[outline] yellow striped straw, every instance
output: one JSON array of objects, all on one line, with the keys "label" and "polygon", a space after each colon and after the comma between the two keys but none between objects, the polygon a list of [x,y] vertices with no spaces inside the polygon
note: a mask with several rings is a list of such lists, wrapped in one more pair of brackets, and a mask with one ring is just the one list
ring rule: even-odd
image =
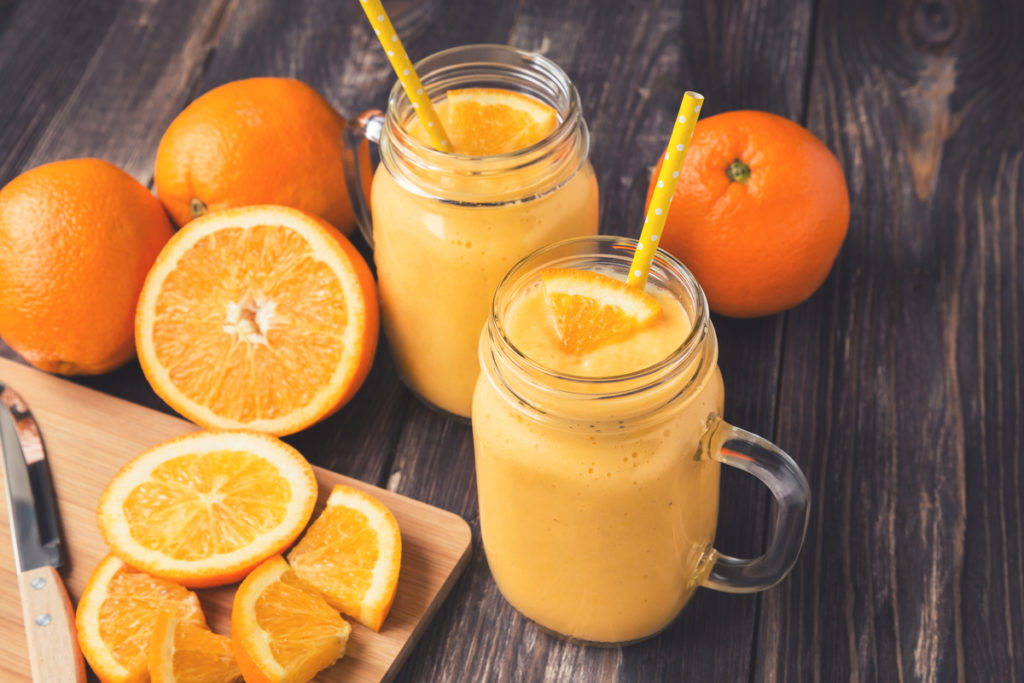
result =
[{"label": "yellow striped straw", "polygon": [[643,289],[648,277],[651,262],[657,250],[657,243],[660,238],[692,135],[704,98],[701,94],[690,91],[685,91],[651,200],[627,280],[629,285]]},{"label": "yellow striped straw", "polygon": [[361,5],[393,68],[416,112],[434,147],[441,151],[451,151],[452,147],[429,97],[426,93],[418,76],[388,16],[379,0],[361,0]]}]

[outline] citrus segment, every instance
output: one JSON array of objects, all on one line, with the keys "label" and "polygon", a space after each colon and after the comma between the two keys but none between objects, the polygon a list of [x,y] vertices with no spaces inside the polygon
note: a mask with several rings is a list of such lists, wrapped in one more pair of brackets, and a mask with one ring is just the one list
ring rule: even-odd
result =
[{"label": "citrus segment", "polygon": [[170,613],[161,610],[154,623],[149,652],[149,671],[151,683],[233,683],[243,680],[227,637],[214,633],[204,626],[188,621],[184,621]]},{"label": "citrus segment", "polygon": [[131,566],[190,587],[214,586],[238,580],[259,563],[290,545],[309,521],[318,491],[312,467],[296,450],[273,437],[256,433],[234,432],[198,432],[163,442],[132,459],[108,484],[101,497],[97,513],[100,531],[114,552]]},{"label": "citrus segment", "polygon": [[581,353],[653,322],[661,315],[661,305],[655,298],[643,291],[614,278],[597,272],[564,268],[547,268],[541,273],[545,299],[562,346],[569,352]]},{"label": "citrus segment", "polygon": [[153,577],[133,569],[111,554],[101,561],[88,580],[77,607],[76,622],[79,644],[86,659],[95,673],[103,682],[140,683],[147,680],[148,654],[154,623],[159,612],[168,612],[182,622],[204,625],[205,621],[197,596],[182,586]]},{"label": "citrus segment", "polygon": [[331,665],[344,655],[351,627],[319,594],[313,591],[299,578],[282,557],[276,556],[267,560],[242,581],[235,595],[231,615],[231,644],[246,682],[262,681],[301,682],[310,680],[318,672]]},{"label": "citrus segment", "polygon": [[368,266],[348,240],[317,218],[286,207],[264,206],[228,210],[195,220],[178,232],[159,256],[142,289],[136,320],[136,339],[141,366],[153,389],[177,411],[202,426],[229,429],[251,429],[280,435],[296,432],[332,413],[349,400],[365,379],[375,352],[378,330],[377,292]]},{"label": "citrus segment", "polygon": [[447,121],[446,128],[456,153],[480,156],[503,154],[529,146],[543,139],[558,125],[557,112],[549,106],[529,96],[514,91],[492,88],[467,88],[446,91]]},{"label": "citrus segment", "polygon": [[370,628],[379,632],[394,600],[401,562],[401,537],[398,525],[392,513],[377,499],[359,490],[336,484],[323,511],[288,555],[288,561],[299,577],[321,592],[332,606]]}]

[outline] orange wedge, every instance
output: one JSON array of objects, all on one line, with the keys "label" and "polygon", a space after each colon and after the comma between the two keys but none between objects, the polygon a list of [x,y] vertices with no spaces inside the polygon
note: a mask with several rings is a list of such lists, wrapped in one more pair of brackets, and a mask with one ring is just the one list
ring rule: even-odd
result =
[{"label": "orange wedge", "polygon": [[479,156],[503,154],[529,146],[545,138],[558,124],[557,112],[551,107],[527,95],[513,91],[493,88],[467,88],[447,91],[447,131],[456,153]]},{"label": "orange wedge", "polygon": [[142,683],[148,680],[148,654],[154,623],[160,612],[168,612],[182,622],[203,626],[205,622],[197,596],[186,588],[145,574],[129,567],[114,555],[108,555],[93,571],[78,602],[76,621],[79,644],[86,659],[97,676],[106,683]]},{"label": "orange wedge", "polygon": [[227,637],[214,633],[204,626],[188,621],[184,621],[168,612],[160,611],[154,623],[149,652],[149,674],[152,683],[234,683],[243,680]]},{"label": "orange wedge", "polygon": [[614,278],[597,272],[563,268],[547,268],[541,273],[545,299],[552,314],[555,327],[563,348],[574,353],[583,353],[608,341],[628,334],[657,320],[661,314],[661,305],[655,298],[643,291]]},{"label": "orange wedge", "polygon": [[185,417],[207,428],[248,429],[280,435],[297,432],[337,410],[353,396],[370,370],[378,336],[378,306],[375,284],[366,262],[346,238],[324,221],[298,210],[276,206],[252,206],[208,214],[187,224],[165,245],[144,283],[136,313],[136,345],[143,372],[157,394]]},{"label": "orange wedge", "polygon": [[379,632],[394,600],[401,564],[401,537],[398,525],[393,515],[380,501],[366,493],[344,485],[335,485],[323,511],[288,555],[288,561],[300,578],[320,591],[332,606],[375,631]]},{"label": "orange wedge", "polygon": [[112,551],[133,567],[189,587],[209,587],[237,581],[266,558],[282,551],[298,537],[314,510],[318,489],[312,468],[297,450],[270,435],[248,432],[210,431],[193,433],[166,441],[140,454],[118,472],[101,495],[97,515],[100,530]]},{"label": "orange wedge", "polygon": [[281,683],[300,683],[312,679],[318,672],[331,665],[344,655],[351,627],[319,594],[313,591],[296,576],[282,557],[276,556],[267,560],[242,581],[235,595],[231,615],[231,644],[241,670],[247,683],[270,681]]}]

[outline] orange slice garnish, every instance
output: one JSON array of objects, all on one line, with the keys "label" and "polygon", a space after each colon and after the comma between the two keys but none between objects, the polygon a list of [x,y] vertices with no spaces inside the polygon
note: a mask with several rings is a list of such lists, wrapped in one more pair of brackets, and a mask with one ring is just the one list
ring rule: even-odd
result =
[{"label": "orange slice garnish", "polygon": [[558,122],[557,112],[551,107],[527,95],[513,91],[494,88],[466,88],[446,91],[447,115],[446,130],[456,152],[461,154],[481,156],[494,155],[511,152],[531,145],[541,140],[554,130]]},{"label": "orange slice garnish", "polygon": [[231,618],[231,643],[237,661],[246,681],[283,681],[299,683],[312,679],[318,672],[331,665],[344,655],[351,627],[320,595],[299,579],[282,557],[276,556],[267,560],[242,581],[234,597]]},{"label": "orange slice garnish", "polygon": [[149,652],[149,671],[151,683],[233,683],[242,681],[241,673],[233,655],[229,638],[215,633],[204,626],[178,617],[161,610],[154,623]]},{"label": "orange slice garnish", "polygon": [[150,576],[131,568],[113,555],[108,555],[93,571],[79,600],[76,615],[78,639],[83,655],[99,678],[107,683],[141,683],[148,680],[148,656],[154,624],[159,613],[166,612],[183,622],[204,626],[205,622],[197,596],[182,586]]},{"label": "orange slice garnish", "polygon": [[187,224],[164,247],[144,283],[136,314],[136,346],[143,371],[156,393],[183,416],[206,428],[249,429],[280,435],[292,433],[321,420],[347,402],[363,382],[372,364],[378,333],[378,305],[375,285],[368,265],[347,239],[324,221],[297,210],[278,206],[255,206],[211,213]]},{"label": "orange slice garnish", "polygon": [[378,632],[393,603],[399,574],[401,558],[401,538],[398,525],[392,513],[377,499],[363,492],[344,485],[335,485],[323,511],[288,555],[288,561],[300,578],[320,591],[331,606]]},{"label": "orange slice garnish", "polygon": [[624,336],[657,320],[661,314],[661,305],[654,297],[641,290],[609,276],[591,271],[562,268],[547,268],[541,274],[545,300],[550,311],[555,329],[563,348],[571,353],[583,353],[609,341]]},{"label": "orange slice garnish", "polygon": [[282,551],[298,537],[312,515],[318,491],[313,469],[297,450],[273,437],[255,432],[196,432],[161,443],[137,456],[118,472],[101,495],[97,516],[101,533],[115,554],[133,567],[189,587],[215,586],[236,581],[265,559]]}]

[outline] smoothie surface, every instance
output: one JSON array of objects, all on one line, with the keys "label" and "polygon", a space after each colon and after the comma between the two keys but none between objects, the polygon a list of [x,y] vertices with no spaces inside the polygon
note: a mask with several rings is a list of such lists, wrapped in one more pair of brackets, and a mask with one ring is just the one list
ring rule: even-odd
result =
[{"label": "smoothie surface", "polygon": [[680,303],[671,293],[653,283],[649,284],[647,290],[662,305],[662,314],[656,321],[629,334],[606,342],[582,353],[573,353],[563,348],[539,281],[531,285],[519,296],[505,315],[504,324],[509,340],[527,357],[548,369],[563,374],[585,377],[612,377],[642,370],[666,358],[682,344],[692,329],[692,321]]}]

